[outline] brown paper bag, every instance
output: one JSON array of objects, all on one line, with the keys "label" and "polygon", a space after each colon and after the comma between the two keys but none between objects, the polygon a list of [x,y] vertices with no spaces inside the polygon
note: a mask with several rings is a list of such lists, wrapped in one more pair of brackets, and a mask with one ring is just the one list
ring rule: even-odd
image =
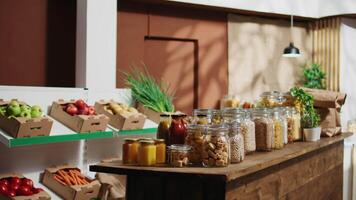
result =
[{"label": "brown paper bag", "polygon": [[97,173],[96,176],[97,180],[99,180],[102,185],[98,197],[102,200],[123,200],[125,199],[126,181],[126,176],[109,174],[103,173]]},{"label": "brown paper bag", "polygon": [[314,106],[317,110],[320,115],[321,119],[321,124],[320,124],[322,131],[321,135],[331,137],[340,134],[342,129],[341,126],[340,113],[342,105],[345,103],[346,98],[346,94],[332,91],[315,89],[303,88],[306,92],[311,94],[314,98]]}]

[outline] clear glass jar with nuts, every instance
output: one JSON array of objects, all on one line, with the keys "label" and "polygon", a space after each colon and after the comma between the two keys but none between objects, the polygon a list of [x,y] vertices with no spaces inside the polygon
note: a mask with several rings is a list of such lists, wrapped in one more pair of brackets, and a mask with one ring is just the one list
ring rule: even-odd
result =
[{"label": "clear glass jar with nuts", "polygon": [[230,137],[229,136],[230,148],[230,159],[231,163],[238,163],[243,161],[245,156],[244,139],[242,134],[241,133],[241,124],[237,122],[234,122],[229,124],[229,129],[230,129],[229,133]]},{"label": "clear glass jar with nuts", "polygon": [[206,130],[207,125],[188,125],[187,134],[187,136],[184,143],[192,147],[189,153],[189,160],[190,164],[195,165],[201,165],[202,161],[203,141]]},{"label": "clear glass jar with nuts", "polygon": [[210,109],[194,109],[193,112],[194,120],[194,124],[198,124],[203,125],[211,124],[212,120],[212,110]]},{"label": "clear glass jar with nuts", "polygon": [[230,148],[229,145],[228,132],[229,130],[227,126],[223,125],[211,125],[207,127],[207,133],[204,137],[204,140],[202,156],[203,160],[202,162],[203,166],[208,167],[223,167],[228,166],[229,162],[229,152]]},{"label": "clear glass jar with nuts", "polygon": [[188,165],[189,161],[189,152],[191,149],[192,148],[188,145],[176,144],[177,145],[172,145],[168,147],[168,151],[169,159],[168,159],[171,166],[176,167],[183,167]]}]

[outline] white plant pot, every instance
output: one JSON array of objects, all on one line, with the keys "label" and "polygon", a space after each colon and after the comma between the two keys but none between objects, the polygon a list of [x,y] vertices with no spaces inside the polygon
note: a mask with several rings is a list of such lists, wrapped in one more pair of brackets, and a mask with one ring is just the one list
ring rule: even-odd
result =
[{"label": "white plant pot", "polygon": [[320,140],[321,131],[321,127],[318,127],[314,128],[304,128],[303,130],[304,136],[304,140],[310,142],[314,142]]}]

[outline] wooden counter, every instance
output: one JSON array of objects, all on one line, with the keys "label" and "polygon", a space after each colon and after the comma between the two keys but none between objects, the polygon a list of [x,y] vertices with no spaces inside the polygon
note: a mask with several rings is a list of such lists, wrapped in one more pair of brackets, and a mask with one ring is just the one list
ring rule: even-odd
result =
[{"label": "wooden counter", "polygon": [[107,163],[101,163],[96,165],[90,166],[90,171],[120,174],[127,175],[127,197],[129,200],[134,199],[150,199],[154,200],[167,199],[173,200],[178,199],[200,199],[204,200],[213,199],[332,199],[335,200],[342,199],[343,181],[343,139],[351,135],[351,133],[344,133],[342,135],[330,138],[323,138],[317,142],[298,142],[286,145],[284,149],[270,152],[258,152],[247,156],[243,162],[238,164],[232,164],[227,167],[221,168],[203,168],[199,167],[185,168],[157,167],[145,167],[125,166],[119,161]]}]

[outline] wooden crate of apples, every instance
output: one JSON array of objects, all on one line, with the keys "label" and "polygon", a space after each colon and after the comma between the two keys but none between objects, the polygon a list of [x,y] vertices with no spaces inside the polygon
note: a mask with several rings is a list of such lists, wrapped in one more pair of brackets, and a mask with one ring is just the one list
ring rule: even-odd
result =
[{"label": "wooden crate of apples", "polygon": [[109,120],[105,115],[96,113],[95,108],[92,106],[87,105],[87,104],[83,99],[73,100],[66,101],[61,99],[53,102],[51,108],[50,112],[50,116],[51,116],[73,130],[77,132],[92,132],[105,131]]},{"label": "wooden crate of apples", "polygon": [[4,130],[14,138],[30,137],[37,136],[45,136],[49,135],[52,127],[53,121],[43,115],[42,109],[38,105],[30,106],[24,102],[14,99],[10,101],[5,101],[0,98],[0,128]]},{"label": "wooden crate of apples", "polygon": [[95,103],[95,108],[97,112],[105,115],[110,118],[109,119],[109,124],[114,127],[121,130],[140,129],[144,128],[145,119],[146,121],[146,116],[140,113],[133,107],[131,107],[125,104],[116,102],[113,100],[105,101],[107,100],[100,100]]}]

